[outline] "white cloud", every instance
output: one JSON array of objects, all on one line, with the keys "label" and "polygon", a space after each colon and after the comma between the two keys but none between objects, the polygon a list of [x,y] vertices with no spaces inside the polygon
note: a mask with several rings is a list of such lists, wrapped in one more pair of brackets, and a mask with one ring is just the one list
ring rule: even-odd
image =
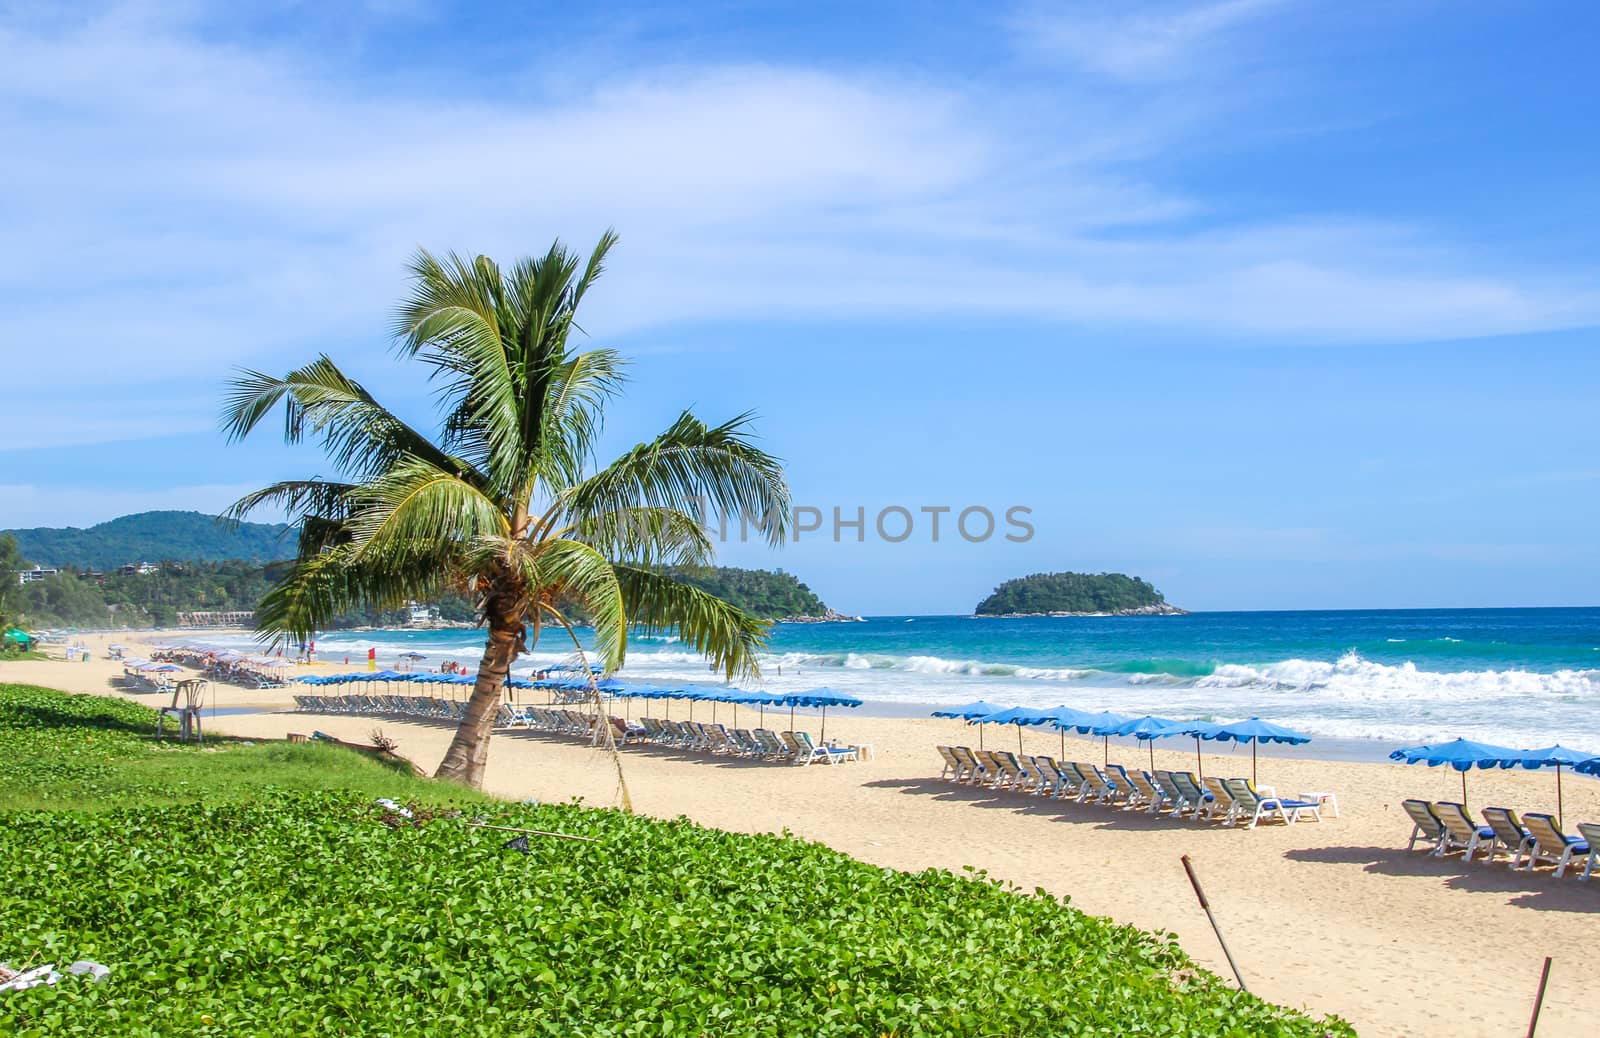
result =
[{"label": "white cloud", "polygon": [[1128,2],[1106,6],[1080,3],[1032,7],[1012,23],[1020,44],[1027,50],[1067,60],[1104,75],[1134,81],[1177,79],[1191,73],[1202,60],[1211,56],[1232,30],[1286,5],[1287,0],[1213,0],[1204,3],[1156,4]]},{"label": "white cloud", "polygon": [[[586,324],[599,337],[684,319],[1000,313],[1111,327],[1308,342],[1403,341],[1530,331],[1595,321],[1600,305],[1593,291],[1541,272],[1520,273],[1430,240],[1419,230],[1339,217],[1265,223],[1209,221],[1207,202],[1129,175],[1129,159],[1160,152],[1164,129],[1072,94],[1048,102],[970,86],[958,91],[888,74],[757,64],[641,69],[550,100],[405,94],[347,79],[308,56],[205,41],[178,22],[122,12],[43,27],[0,19],[1,176],[10,194],[0,213],[0,291],[12,300],[0,346],[25,390],[71,379],[82,402],[81,431],[46,431],[26,408],[0,413],[0,440],[74,442],[211,427],[216,383],[236,362],[278,368],[325,347],[347,357],[378,352],[407,254],[419,244],[511,256],[541,248],[558,232],[580,247],[614,223],[624,240]],[[1180,61],[1266,8],[1262,1],[1192,5],[1160,21],[1135,15],[1102,25],[1102,64],[1131,71]],[[119,409],[113,405],[154,384],[162,401]]]}]

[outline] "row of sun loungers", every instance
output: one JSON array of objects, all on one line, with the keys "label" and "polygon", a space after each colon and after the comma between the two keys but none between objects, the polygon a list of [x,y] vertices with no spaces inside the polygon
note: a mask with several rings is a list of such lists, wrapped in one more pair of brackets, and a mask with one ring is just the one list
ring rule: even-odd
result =
[{"label": "row of sun loungers", "polygon": [[[837,764],[857,759],[853,749],[814,744],[808,732],[776,732],[765,729],[731,729],[719,724],[644,718],[635,724],[610,716],[613,737],[618,745],[652,744],[690,752],[800,764],[822,763]],[[318,713],[405,716],[456,722],[465,716],[466,702],[424,696],[359,694],[331,695],[295,694],[296,709]],[[522,706],[501,703],[494,727],[505,729],[524,729],[594,739],[595,715],[567,708]]]},{"label": "row of sun loungers", "polygon": [[1530,871],[1542,863],[1554,866],[1553,877],[1560,878],[1569,865],[1586,858],[1579,880],[1588,880],[1600,855],[1600,823],[1581,823],[1577,826],[1582,836],[1565,835],[1553,815],[1532,812],[1519,817],[1515,811],[1500,807],[1483,808],[1483,825],[1473,820],[1462,803],[1410,799],[1401,803],[1413,823],[1408,849],[1414,849],[1421,843],[1433,857],[1442,857],[1456,851],[1463,851],[1463,861],[1470,863],[1481,849],[1484,863],[1492,863],[1502,854],[1509,856],[1508,867]]},{"label": "row of sun loungers", "polygon": [[944,768],[941,777],[957,783],[1085,803],[1094,803],[1157,814],[1168,812],[1171,817],[1220,822],[1224,826],[1244,825],[1252,829],[1265,819],[1290,823],[1304,819],[1321,820],[1321,803],[1317,800],[1287,799],[1260,793],[1248,779],[1197,778],[1193,773],[1165,771],[1148,772],[1119,765],[1099,766],[1081,762],[1058,762],[1047,756],[1018,755],[1004,750],[976,750],[960,746],[938,746]]}]

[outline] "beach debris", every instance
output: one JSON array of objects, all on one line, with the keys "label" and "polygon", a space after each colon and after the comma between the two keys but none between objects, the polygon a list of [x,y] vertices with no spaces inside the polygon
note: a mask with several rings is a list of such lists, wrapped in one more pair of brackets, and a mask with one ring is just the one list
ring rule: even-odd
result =
[{"label": "beach debris", "polygon": [[409,808],[402,805],[390,798],[379,798],[375,803],[386,808],[390,811],[409,819],[414,817],[414,812]]},{"label": "beach debris", "polygon": [[62,975],[56,971],[53,964],[47,964],[25,971],[14,971],[6,964],[0,962],[0,992],[24,990],[38,986],[51,985],[58,983]]},{"label": "beach debris", "polygon": [[77,960],[68,966],[67,971],[70,975],[85,977],[93,983],[100,983],[110,976],[110,968],[92,960]]},{"label": "beach debris", "polygon": [[513,838],[507,841],[502,845],[505,849],[514,850],[526,855],[531,852],[527,835],[522,835]]}]

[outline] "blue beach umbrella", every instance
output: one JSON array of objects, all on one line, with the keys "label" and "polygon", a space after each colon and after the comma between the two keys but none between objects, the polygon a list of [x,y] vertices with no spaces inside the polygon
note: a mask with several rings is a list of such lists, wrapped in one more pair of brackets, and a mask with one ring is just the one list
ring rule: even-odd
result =
[{"label": "blue beach umbrella", "polygon": [[1151,770],[1154,770],[1153,761],[1153,739],[1184,733],[1185,723],[1174,720],[1147,715],[1142,717],[1125,721],[1120,724],[1107,726],[1096,730],[1097,734],[1107,737],[1114,735],[1126,737],[1131,736],[1143,742],[1149,743]]},{"label": "blue beach umbrella", "polygon": [[826,710],[829,706],[854,708],[862,705],[862,700],[827,687],[821,687],[807,691],[785,694],[778,698],[779,705],[789,705],[791,712],[791,730],[793,726],[794,710],[796,706],[815,708],[820,707],[822,711],[821,732],[819,738],[825,741]]},{"label": "blue beach umbrella", "polygon": [[1466,775],[1472,768],[1511,768],[1520,751],[1501,746],[1459,738],[1450,742],[1397,749],[1390,754],[1391,759],[1409,764],[1424,763],[1430,766],[1447,766],[1461,773],[1463,806],[1467,804]]},{"label": "blue beach umbrella", "polygon": [[1298,745],[1310,742],[1310,736],[1252,717],[1246,720],[1213,727],[1209,733],[1200,737],[1222,741],[1247,742],[1252,746],[1252,783],[1256,782],[1257,744],[1264,742]]},{"label": "blue beach umbrella", "polygon": [[1557,744],[1548,747],[1522,751],[1513,764],[1530,770],[1546,767],[1556,767],[1558,802],[1558,824],[1564,825],[1564,808],[1562,786],[1562,768],[1571,767],[1586,770],[1578,766],[1592,762],[1600,765],[1600,757],[1583,751],[1573,750]]},{"label": "blue beach umbrella", "polygon": [[1053,719],[1049,712],[1018,707],[1014,707],[969,720],[968,723],[980,726],[988,724],[1010,724],[1017,727],[1019,753],[1023,751],[1022,736],[1022,728],[1026,726],[1035,726],[1050,723]]},{"label": "blue beach umbrella", "polygon": [[1201,752],[1201,739],[1214,738],[1216,731],[1223,726],[1210,722],[1193,721],[1187,724],[1179,734],[1190,736],[1195,739],[1197,766],[1196,776],[1203,778],[1203,760]]},{"label": "blue beach umbrella", "polygon": [[[1081,734],[1101,734],[1100,729],[1125,723],[1130,719],[1124,715],[1108,711],[1102,711],[1097,713],[1086,713],[1069,721],[1056,720],[1056,724],[1064,733],[1070,729]],[[1103,736],[1103,752],[1105,764],[1109,762],[1108,737]]]},{"label": "blue beach umbrella", "polygon": [[[982,700],[978,700],[961,706],[940,709],[932,712],[931,716],[941,718],[955,718],[968,721],[1004,710],[1005,707]],[[979,729],[980,739],[980,749],[983,748],[983,729],[980,725]]]}]

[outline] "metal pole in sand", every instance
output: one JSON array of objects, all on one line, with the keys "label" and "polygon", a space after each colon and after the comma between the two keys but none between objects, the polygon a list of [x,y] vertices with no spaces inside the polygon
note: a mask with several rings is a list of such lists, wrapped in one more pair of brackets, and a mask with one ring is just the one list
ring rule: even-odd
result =
[{"label": "metal pole in sand", "polygon": [[1544,962],[1535,1003],[1527,1032],[1527,1038],[1534,1038],[1545,993],[1552,962],[1551,958],[1547,956]]}]

